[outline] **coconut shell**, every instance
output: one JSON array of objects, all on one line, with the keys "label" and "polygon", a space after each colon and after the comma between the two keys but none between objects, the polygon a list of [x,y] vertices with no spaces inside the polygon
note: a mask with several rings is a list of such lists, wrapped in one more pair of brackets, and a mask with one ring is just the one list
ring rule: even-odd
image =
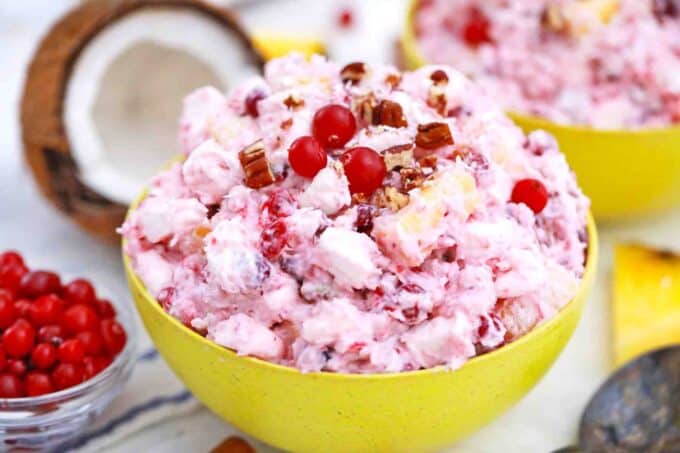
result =
[{"label": "coconut shell", "polygon": [[78,166],[71,154],[71,146],[64,122],[63,114],[67,83],[80,53],[97,34],[111,24],[127,15],[143,9],[166,8],[192,9],[222,25],[233,33],[251,53],[253,65],[259,67],[263,66],[263,60],[231,12],[198,0],[97,0],[84,3],[59,20],[41,41],[28,68],[21,105],[21,125],[25,156],[41,191],[54,205],[86,230],[107,240],[116,241],[115,229],[123,222],[127,207],[112,201],[85,186],[80,179]]}]

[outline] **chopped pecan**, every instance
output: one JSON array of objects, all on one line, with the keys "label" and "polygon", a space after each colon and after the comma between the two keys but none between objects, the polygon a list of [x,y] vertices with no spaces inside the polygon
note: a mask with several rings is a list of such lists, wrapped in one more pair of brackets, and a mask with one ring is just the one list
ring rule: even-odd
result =
[{"label": "chopped pecan", "polygon": [[446,123],[434,122],[432,123],[418,125],[418,131],[416,137],[416,145],[421,148],[428,149],[436,149],[446,145],[453,145],[454,141],[448,124]]},{"label": "chopped pecan", "polygon": [[429,95],[427,101],[427,105],[432,108],[436,110],[440,115],[445,116],[446,113],[447,101],[446,95],[443,93],[439,87],[435,85],[430,90]]},{"label": "chopped pecan", "polygon": [[296,110],[304,106],[305,103],[303,99],[296,95],[290,94],[283,102],[289,109]]},{"label": "chopped pecan", "polygon": [[344,84],[349,82],[353,85],[356,85],[361,82],[361,81],[366,74],[366,67],[364,63],[360,62],[354,62],[346,65],[341,71],[341,78]]},{"label": "chopped pecan", "polygon": [[366,194],[362,193],[356,193],[351,195],[352,200],[352,204],[365,204],[369,202],[369,198]]},{"label": "chopped pecan", "polygon": [[409,195],[399,192],[395,187],[388,186],[377,190],[373,196],[373,203],[377,206],[383,208],[388,208],[393,211],[398,211],[409,203]]},{"label": "chopped pecan", "polygon": [[436,168],[438,159],[436,155],[432,154],[428,154],[419,158],[417,161],[420,167],[427,168]]},{"label": "chopped pecan", "polygon": [[246,442],[246,441],[239,437],[235,436],[231,436],[226,439],[221,443],[217,446],[212,449],[210,453],[255,453],[255,449]]},{"label": "chopped pecan", "polygon": [[385,81],[385,83],[389,84],[392,88],[393,89],[397,88],[400,84],[402,79],[402,75],[398,73],[393,73],[395,74],[390,74],[386,76]]},{"label": "chopped pecan", "polygon": [[407,144],[405,145],[399,145],[389,148],[385,151],[383,156],[387,170],[390,171],[396,168],[409,166],[413,159],[413,144]]},{"label": "chopped pecan", "polygon": [[288,118],[281,123],[280,126],[282,130],[286,130],[290,128],[292,126],[293,122],[293,118]]},{"label": "chopped pecan", "polygon": [[407,127],[408,124],[401,105],[395,102],[387,100],[382,100],[373,108],[372,117],[372,124],[377,125],[383,125],[398,128]]},{"label": "chopped pecan", "polygon": [[357,100],[355,104],[355,110],[359,119],[368,124],[371,124],[373,120],[373,112],[376,105],[376,100],[372,93]]},{"label": "chopped pecan", "polygon": [[567,19],[564,15],[560,6],[553,3],[546,6],[541,15],[541,25],[548,30],[558,33],[565,33],[569,32],[569,23]]},{"label": "chopped pecan", "polygon": [[402,168],[400,171],[402,190],[409,191],[419,186],[425,181],[425,176],[423,172],[420,168],[411,168]]},{"label": "chopped pecan", "polygon": [[449,80],[449,78],[446,72],[440,69],[438,69],[433,72],[430,76],[430,78],[435,85],[444,85],[448,84]]},{"label": "chopped pecan", "polygon": [[276,181],[265,152],[264,141],[261,139],[249,145],[239,152],[239,158],[245,174],[245,185],[255,189],[267,186]]}]

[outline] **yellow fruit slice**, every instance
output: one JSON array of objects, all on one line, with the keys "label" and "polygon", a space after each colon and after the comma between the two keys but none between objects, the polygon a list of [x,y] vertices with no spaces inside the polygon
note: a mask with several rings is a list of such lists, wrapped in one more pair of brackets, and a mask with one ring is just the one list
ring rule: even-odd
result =
[{"label": "yellow fruit slice", "polygon": [[618,245],[615,250],[612,309],[614,341],[614,363],[618,366],[643,353],[664,346],[680,343],[680,255],[636,245]]},{"label": "yellow fruit slice", "polygon": [[282,34],[270,32],[256,32],[252,37],[255,48],[261,53],[263,57],[267,60],[284,56],[294,51],[300,52],[309,57],[313,54],[324,54],[326,50],[324,43],[320,40],[314,37],[294,34]]}]

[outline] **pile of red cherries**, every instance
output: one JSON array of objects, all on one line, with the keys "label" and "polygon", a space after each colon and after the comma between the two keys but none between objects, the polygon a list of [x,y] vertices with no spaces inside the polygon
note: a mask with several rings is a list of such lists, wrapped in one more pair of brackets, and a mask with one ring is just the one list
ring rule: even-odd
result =
[{"label": "pile of red cherries", "polygon": [[42,270],[30,270],[25,264],[22,256],[15,252],[9,251],[0,255],[0,398],[32,397],[51,393],[77,385],[95,376],[111,364],[113,360],[124,348],[127,338],[124,328],[117,322],[115,309],[108,300],[98,298],[91,283],[83,279],[75,279],[64,286],[56,273]]}]

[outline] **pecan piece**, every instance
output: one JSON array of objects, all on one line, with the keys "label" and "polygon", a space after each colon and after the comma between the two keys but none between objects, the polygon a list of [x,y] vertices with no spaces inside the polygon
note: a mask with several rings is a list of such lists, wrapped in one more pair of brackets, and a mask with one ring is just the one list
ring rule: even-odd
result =
[{"label": "pecan piece", "polygon": [[239,158],[245,174],[245,185],[255,189],[267,186],[276,181],[265,153],[264,141],[260,139],[255,142],[247,146],[239,152]]},{"label": "pecan piece", "polygon": [[408,124],[401,105],[395,102],[387,100],[382,100],[378,105],[373,108],[372,117],[372,125],[383,125],[398,128],[407,127]]},{"label": "pecan piece", "polygon": [[436,149],[448,145],[453,145],[454,141],[448,124],[446,123],[434,122],[432,123],[418,125],[418,131],[416,137],[416,145],[421,148],[428,149]]},{"label": "pecan piece", "polygon": [[296,110],[304,106],[305,104],[304,100],[299,97],[299,96],[291,94],[286,98],[283,102],[289,109]]},{"label": "pecan piece", "polygon": [[290,128],[293,124],[293,118],[289,118],[281,122],[280,126],[282,130],[286,130]]},{"label": "pecan piece", "polygon": [[384,82],[391,86],[392,90],[393,89],[397,88],[400,84],[402,79],[402,75],[397,73],[393,74],[391,74],[387,75]]},{"label": "pecan piece", "polygon": [[449,80],[449,78],[446,72],[440,69],[438,69],[433,72],[430,76],[431,81],[436,85],[444,85],[448,84]]},{"label": "pecan piece", "polygon": [[565,33],[569,32],[569,23],[567,19],[564,15],[559,5],[555,4],[550,4],[546,6],[541,15],[541,24],[544,28],[557,33]]},{"label": "pecan piece", "polygon": [[255,449],[246,442],[246,441],[239,437],[235,436],[231,436],[226,439],[221,443],[217,446],[212,449],[210,453],[255,453]]},{"label": "pecan piece", "polygon": [[438,159],[436,155],[432,154],[431,154],[420,157],[417,161],[420,167],[427,168],[436,168]]},{"label": "pecan piece", "polygon": [[342,79],[343,83],[351,83],[352,85],[356,85],[360,83],[363,78],[366,74],[366,67],[364,63],[360,62],[355,62],[347,64],[342,70],[340,74]]},{"label": "pecan piece", "polygon": [[447,99],[445,94],[440,91],[438,86],[434,85],[431,89],[427,101],[427,105],[432,108],[436,110],[441,116],[446,116]]},{"label": "pecan piece", "polygon": [[362,193],[356,193],[351,195],[352,200],[352,204],[365,204],[369,202],[369,198],[366,194]]},{"label": "pecan piece", "polygon": [[385,151],[383,156],[387,170],[390,171],[396,168],[409,166],[411,164],[413,157],[413,144],[407,144],[405,145],[399,145],[389,148]]},{"label": "pecan piece", "polygon": [[400,171],[402,190],[409,191],[419,186],[425,181],[425,176],[422,170],[418,168],[414,168],[402,168]]},{"label": "pecan piece", "polygon": [[374,112],[373,112],[376,105],[376,101],[372,93],[357,100],[355,106],[355,110],[359,119],[368,124],[372,124]]},{"label": "pecan piece", "polygon": [[373,203],[377,206],[383,208],[388,208],[393,211],[398,211],[409,203],[409,195],[399,192],[395,187],[388,186],[380,189],[373,195]]}]

